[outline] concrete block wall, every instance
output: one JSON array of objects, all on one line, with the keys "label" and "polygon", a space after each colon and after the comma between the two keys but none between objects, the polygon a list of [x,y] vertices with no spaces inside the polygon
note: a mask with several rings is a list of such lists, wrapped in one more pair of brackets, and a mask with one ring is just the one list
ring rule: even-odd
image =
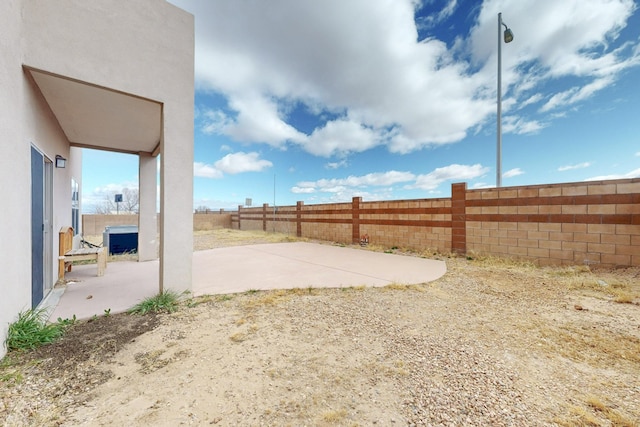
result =
[{"label": "concrete block wall", "polygon": [[297,205],[301,225],[300,236],[312,239],[331,241],[350,245],[353,240],[353,203],[340,203],[304,206],[300,201]]},{"label": "concrete block wall", "polygon": [[225,212],[222,209],[220,212],[216,212],[198,213],[194,214],[194,231],[199,231],[212,230],[222,228],[231,228],[231,213]]},{"label": "concrete block wall", "polygon": [[301,237],[317,240],[321,240],[335,242],[345,244],[351,244],[351,226],[348,224],[328,224],[324,223],[316,224],[304,223],[302,226],[302,233]]},{"label": "concrete block wall", "polygon": [[82,232],[84,236],[93,236],[102,235],[103,232],[106,226],[134,225],[138,226],[138,214],[107,215],[90,214],[82,215]]},{"label": "concrete block wall", "polygon": [[[86,214],[82,216],[82,228],[84,236],[93,236],[102,235],[106,226],[131,225],[138,225],[138,214],[108,215]],[[193,217],[193,231],[212,230],[220,228],[232,228],[232,212],[221,212],[195,213]]]},{"label": "concrete block wall", "polygon": [[607,267],[640,265],[640,178],[632,179],[468,190],[465,183],[452,184],[452,198],[363,202],[361,198],[355,196],[350,203],[325,204],[305,206],[301,201],[296,206],[278,207],[274,218],[273,209],[266,205],[261,208],[239,208],[237,217],[232,219],[232,226],[242,230],[255,229],[288,233],[307,238],[345,243],[358,243],[362,235],[368,234],[370,244],[419,250],[434,250],[470,255],[479,254],[530,260],[539,265],[566,265],[585,264]]},{"label": "concrete block wall", "polygon": [[416,250],[436,250],[442,252],[451,252],[451,199],[438,199],[424,200],[415,200],[383,201],[360,203],[359,215],[360,235],[369,235],[369,243],[389,247],[394,246]]},{"label": "concrete block wall", "polygon": [[259,230],[264,231],[263,222],[262,220],[249,220],[243,219],[242,222],[242,230],[254,230],[252,231]]},{"label": "concrete block wall", "polygon": [[[256,230],[267,231],[266,225],[267,219],[267,215],[273,215],[273,210],[269,211],[269,204],[265,204],[261,207],[242,208],[244,207],[238,205],[238,228],[242,230],[250,230],[254,231]],[[242,215],[239,214],[242,209]]]},{"label": "concrete block wall", "polygon": [[273,208],[265,204],[262,208],[239,208],[237,220],[232,219],[233,224],[239,223],[239,229],[246,230],[260,229],[260,220],[264,231],[276,231],[312,239],[331,241],[346,244],[358,243],[364,234],[368,234],[370,244],[417,249],[434,249],[448,253],[451,249],[451,199],[362,202],[361,198],[356,197],[349,203],[341,203],[304,206],[303,202],[298,202],[296,206],[277,207],[275,217]]},{"label": "concrete block wall", "polygon": [[640,266],[640,179],[621,180],[545,185],[464,191],[464,200],[466,232],[466,252],[511,257],[530,260],[540,265],[569,265],[582,264],[604,266]]},{"label": "concrete block wall", "polygon": [[273,208],[270,208],[269,213],[267,213],[266,222],[266,231],[275,232],[295,236],[297,235],[296,218],[296,207],[293,206],[276,207],[276,216],[273,215]]}]

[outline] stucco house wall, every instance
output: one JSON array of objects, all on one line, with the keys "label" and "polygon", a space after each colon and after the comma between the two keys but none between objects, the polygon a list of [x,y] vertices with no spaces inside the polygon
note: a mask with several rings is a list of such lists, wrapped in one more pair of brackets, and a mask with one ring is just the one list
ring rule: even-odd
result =
[{"label": "stucco house wall", "polygon": [[[191,253],[185,250],[193,245],[185,236],[192,236],[192,173],[171,173],[167,171],[193,171],[193,16],[162,0],[152,0],[129,2],[106,0],[87,2],[83,0],[24,0],[25,28],[39,30],[27,32],[24,62],[28,66],[157,101],[163,104],[163,121],[161,147],[161,207],[161,259],[171,260],[172,266],[169,270],[161,261],[161,279],[164,288],[182,291],[191,288]],[[170,233],[162,234],[163,224],[172,228]]]},{"label": "stucco house wall", "polygon": [[[69,144],[56,119],[28,73],[25,73],[22,83],[23,94],[22,99],[22,134],[21,138],[26,152],[21,153],[22,158],[30,159],[30,147],[33,146],[43,154],[48,161],[55,162],[56,154],[66,158],[68,167],[64,168],[56,168],[52,165],[52,182],[53,186],[52,201],[52,222],[48,226],[46,231],[51,234],[51,242],[54,248],[58,248],[58,231],[62,226],[71,224],[71,178],[81,183],[81,170],[70,168],[71,160]],[[31,179],[29,163],[25,169],[29,177],[23,182],[28,186],[22,193],[25,199],[22,203],[30,204],[31,190],[30,185]],[[48,267],[51,278],[57,278],[57,264],[53,263]],[[12,231],[19,232],[24,240],[29,240],[30,225],[26,232],[19,230]],[[45,288],[53,286],[53,283],[46,283]],[[52,251],[53,256],[57,258],[57,251]]]},{"label": "stucco house wall", "polygon": [[[162,0],[139,0],[128,2],[113,0],[5,0],[0,3],[0,183],[0,199],[4,208],[0,225],[0,266],[3,276],[0,288],[0,358],[5,352],[4,343],[9,323],[15,320],[19,312],[31,307],[32,256],[31,233],[31,146],[35,147],[49,161],[54,162],[57,154],[67,158],[67,168],[49,167],[52,177],[49,193],[51,201],[51,223],[45,227],[51,236],[47,244],[53,259],[44,266],[49,282],[45,283],[45,295],[57,277],[58,229],[71,225],[71,179],[81,184],[81,146],[140,154],[141,219],[141,235],[154,235],[141,243],[147,252],[155,255],[156,235],[156,155],[161,157],[160,196],[160,289],[187,290],[191,288],[193,147],[193,81],[194,23],[192,15]],[[77,140],[73,135],[82,134],[63,120],[66,93],[64,87],[97,95],[96,100],[112,99],[114,103],[95,106],[91,124],[81,123],[88,138]],[[106,115],[118,107],[131,108],[136,103],[149,106],[152,116],[146,123],[156,123],[151,132],[141,133],[137,122],[110,123],[105,129],[98,129],[102,112]],[[109,140],[111,130],[132,138],[130,143]],[[157,135],[157,139],[149,149],[149,135]],[[84,101],[91,103],[95,98],[85,97]],[[146,141],[136,139],[140,135],[147,137]],[[48,80],[54,86],[44,87]]]},{"label": "stucco house wall", "polygon": [[[30,245],[27,232],[30,228],[30,218],[27,212],[30,188],[29,143],[23,140],[21,123],[24,86],[23,71],[21,67],[21,0],[7,0],[0,3],[0,74],[0,184],[0,197],[3,207],[3,212],[0,223],[0,266],[2,273],[0,288],[2,295],[0,299],[0,339],[3,344],[6,337],[7,324],[15,318],[16,310],[30,303],[30,257],[22,262],[16,262],[16,257],[30,254]],[[4,345],[0,345],[0,355],[4,355]]]}]

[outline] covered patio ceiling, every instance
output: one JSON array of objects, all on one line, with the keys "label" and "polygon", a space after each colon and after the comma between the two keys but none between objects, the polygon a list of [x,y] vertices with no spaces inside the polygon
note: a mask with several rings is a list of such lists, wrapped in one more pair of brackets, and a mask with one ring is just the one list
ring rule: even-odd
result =
[{"label": "covered patio ceiling", "polygon": [[159,154],[162,123],[162,104],[158,102],[122,92],[39,70],[25,67],[34,80],[72,146],[135,154],[144,153]]}]

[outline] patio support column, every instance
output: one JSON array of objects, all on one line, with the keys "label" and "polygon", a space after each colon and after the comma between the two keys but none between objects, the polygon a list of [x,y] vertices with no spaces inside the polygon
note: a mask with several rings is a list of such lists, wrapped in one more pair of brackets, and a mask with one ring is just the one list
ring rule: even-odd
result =
[{"label": "patio support column", "polygon": [[163,108],[163,133],[161,139],[160,206],[160,291],[171,291],[179,293],[192,290],[193,227],[193,86],[191,86],[191,96],[187,97],[182,105],[176,102],[165,104]]},{"label": "patio support column", "polygon": [[148,153],[139,153],[139,209],[138,232],[138,258],[139,262],[154,260],[158,258],[158,235],[157,202],[157,158]]}]

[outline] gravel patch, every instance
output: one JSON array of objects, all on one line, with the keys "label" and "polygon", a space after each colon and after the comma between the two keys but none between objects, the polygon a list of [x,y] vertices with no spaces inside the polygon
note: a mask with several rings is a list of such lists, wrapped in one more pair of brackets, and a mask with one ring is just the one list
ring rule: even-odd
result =
[{"label": "gravel patch", "polygon": [[[143,322],[123,313],[73,325],[72,334],[55,345],[25,354],[11,353],[0,367],[0,425],[23,426],[129,425],[134,426],[216,425],[423,426],[638,426],[640,422],[640,269],[593,271],[585,268],[539,269],[526,264],[493,260],[446,259],[449,273],[433,283],[414,285],[395,284],[383,288],[303,289],[209,296],[186,301],[178,311]],[[247,242],[286,241],[288,236],[271,236],[260,241],[259,233],[250,233],[244,241],[237,232],[195,233],[195,249]]]}]

